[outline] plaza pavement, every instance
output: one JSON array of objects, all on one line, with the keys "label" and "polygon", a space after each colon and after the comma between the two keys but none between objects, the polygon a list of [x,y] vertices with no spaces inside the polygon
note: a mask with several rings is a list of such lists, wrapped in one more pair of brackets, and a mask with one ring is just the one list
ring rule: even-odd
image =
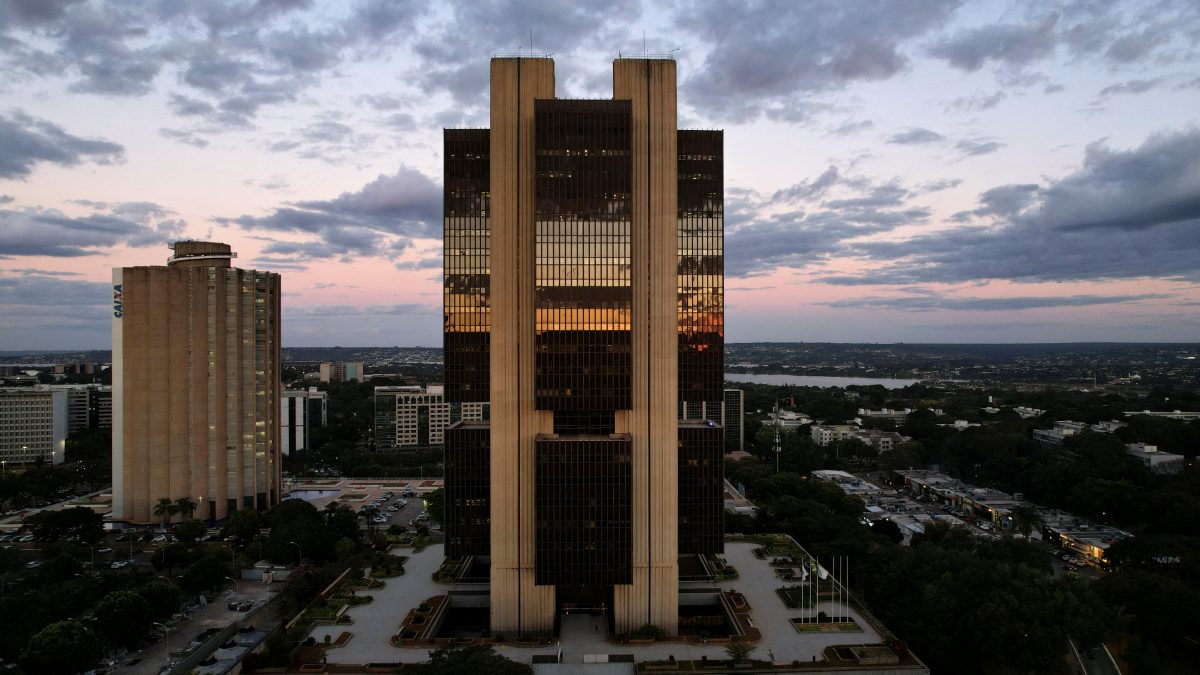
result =
[{"label": "plaza pavement", "polygon": [[[430,575],[440,566],[444,555],[442,545],[436,544],[415,555],[405,548],[395,553],[409,556],[405,575],[385,580],[385,588],[361,592],[375,596],[374,602],[347,609],[355,623],[348,626],[323,626],[311,633],[320,643],[328,633],[334,640],[344,630],[354,635],[346,647],[327,650],[329,663],[354,664],[425,661],[428,657],[428,648],[394,648],[389,641],[407,612],[429,597],[444,593],[452,587],[433,583]],[[782,664],[820,660],[825,647],[840,644],[878,643],[882,638],[852,607],[849,612],[862,628],[862,632],[799,634],[788,620],[801,614],[796,610],[789,610],[774,591],[785,584],[777,579],[767,562],[752,555],[756,543],[726,543],[724,557],[741,573],[738,579],[718,583],[719,589],[740,591],[750,604],[752,621],[763,635],[751,657],[765,660],[773,656],[774,662]],[[633,654],[637,661],[664,660],[673,655],[677,660],[728,659],[724,644],[704,645],[669,642],[646,645],[620,645],[607,642],[602,619],[583,615],[567,615],[561,621],[560,640],[556,645],[536,648],[496,645],[498,652],[511,659],[529,664],[534,654],[556,654],[562,648],[565,669],[553,670],[554,665],[536,670],[559,673],[633,673],[630,664],[584,664],[584,656],[596,654]],[[818,607],[830,614],[841,614],[831,603],[823,602]],[[595,631],[594,622],[599,622],[600,631]]]}]

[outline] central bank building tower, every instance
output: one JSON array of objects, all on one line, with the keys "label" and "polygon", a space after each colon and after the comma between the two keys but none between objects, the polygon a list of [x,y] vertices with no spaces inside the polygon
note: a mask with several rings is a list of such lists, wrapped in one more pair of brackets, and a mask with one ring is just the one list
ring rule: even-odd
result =
[{"label": "central bank building tower", "polygon": [[491,61],[490,129],[446,129],[444,139],[444,305],[445,395],[450,402],[490,402],[490,421],[456,423],[446,433],[446,555],[473,559],[489,583],[491,632],[500,636],[552,635],[560,613],[577,607],[606,612],[611,630],[623,634],[649,623],[674,634],[678,628],[680,558],[722,551],[723,429],[714,421],[678,419],[679,401],[721,401],[723,381],[723,132],[677,129],[675,61],[668,58],[621,58],[613,63],[613,99],[555,99],[554,62],[548,58],[496,58]]}]

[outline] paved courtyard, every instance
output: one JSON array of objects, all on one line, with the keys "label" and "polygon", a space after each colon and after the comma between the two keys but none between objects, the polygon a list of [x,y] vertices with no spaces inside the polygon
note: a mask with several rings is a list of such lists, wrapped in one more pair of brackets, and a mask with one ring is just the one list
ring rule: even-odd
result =
[{"label": "paved courtyard", "polygon": [[[447,586],[434,584],[430,577],[442,561],[444,554],[440,543],[415,554],[402,550],[396,553],[409,555],[405,576],[385,580],[385,588],[363,592],[376,597],[372,603],[349,608],[348,612],[355,622],[349,626],[326,626],[315,628],[312,634],[320,643],[328,633],[335,638],[344,630],[354,634],[345,648],[328,650],[329,663],[420,662],[428,658],[428,649],[392,647],[390,640],[406,613],[428,597],[446,592]],[[719,588],[742,592],[752,608],[751,619],[763,635],[752,656],[757,659],[773,658],[776,663],[819,660],[825,647],[840,644],[878,643],[882,639],[852,607],[849,612],[862,628],[863,632],[799,634],[788,619],[802,615],[800,611],[788,609],[773,591],[785,583],[778,580],[767,562],[753,556],[754,543],[726,543],[725,557],[740,573],[739,579],[718,583]],[[555,666],[538,669],[559,673],[633,673],[629,664],[583,664],[587,655],[633,654],[637,661],[660,660],[673,656],[678,660],[721,659],[727,658],[724,645],[697,645],[671,642],[636,646],[612,644],[607,641],[602,619],[584,615],[567,615],[561,622],[560,640],[554,645],[538,648],[522,648],[498,644],[497,651],[511,659],[529,664],[534,654],[556,654],[562,650],[565,669],[553,670]],[[817,608],[831,615],[843,613],[830,603],[823,602]]]}]

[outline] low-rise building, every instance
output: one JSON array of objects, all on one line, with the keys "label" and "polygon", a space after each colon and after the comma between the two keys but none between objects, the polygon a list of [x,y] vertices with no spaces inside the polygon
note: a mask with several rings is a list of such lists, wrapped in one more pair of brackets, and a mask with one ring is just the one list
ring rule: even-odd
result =
[{"label": "low-rise building", "polygon": [[1085,423],[1068,420],[1054,422],[1054,427],[1050,429],[1035,429],[1032,433],[1033,439],[1045,448],[1054,448],[1061,447],[1067,438],[1081,433],[1087,430],[1097,433],[1111,433],[1128,425],[1115,420],[1102,422],[1092,425]]},{"label": "low-rise building", "polygon": [[1159,417],[1187,421],[1200,420],[1200,411],[1186,411],[1176,410],[1167,412],[1161,411],[1152,411],[1146,410],[1142,411],[1127,411],[1123,413],[1126,417],[1141,416]]},{"label": "low-rise building", "polygon": [[852,436],[854,432],[858,431],[858,428],[852,425],[835,425],[813,424],[810,429],[810,434],[813,441],[817,444],[823,447],[827,446],[836,441],[843,440]]},{"label": "low-rise building", "polygon": [[910,439],[896,432],[873,429],[858,429],[852,433],[849,437],[859,440],[875,449],[879,454],[889,452],[901,443]]},{"label": "low-rise building", "polygon": [[844,471],[836,470],[818,470],[812,472],[812,476],[817,479],[835,484],[846,494],[855,496],[882,495],[887,491],[879,486]]},{"label": "low-rise building", "polygon": [[[872,410],[861,408],[856,412],[859,418],[889,419],[893,421],[897,424],[903,424],[914,410],[907,408],[900,410],[885,408],[877,410]],[[926,408],[938,416],[944,416],[944,411],[940,409],[930,408]]]},{"label": "low-rise building", "polygon": [[781,411],[768,413],[768,417],[762,421],[763,426],[777,426],[784,430],[795,431],[801,427],[812,424],[813,420],[806,413],[787,410],[779,410]]},{"label": "low-rise building", "polygon": [[1153,473],[1162,474],[1176,474],[1184,468],[1186,458],[1182,455],[1159,451],[1157,446],[1140,443],[1126,444],[1126,452],[1140,461]]}]

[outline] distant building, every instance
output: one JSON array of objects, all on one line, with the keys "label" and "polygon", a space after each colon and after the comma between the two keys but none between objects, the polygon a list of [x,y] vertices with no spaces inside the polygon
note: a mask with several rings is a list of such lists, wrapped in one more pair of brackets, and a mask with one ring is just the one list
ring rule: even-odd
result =
[{"label": "distant building", "polygon": [[786,410],[779,410],[781,411],[768,413],[768,417],[762,421],[763,425],[772,427],[778,425],[781,429],[786,430],[795,431],[801,427],[811,424],[814,421],[805,413]]},{"label": "distant building", "polygon": [[469,421],[483,421],[488,419],[488,402],[468,402],[455,405],[445,401],[443,385],[430,385],[424,388],[419,386],[377,386],[374,390],[376,451],[384,451],[439,446],[444,445],[445,431],[451,424],[460,420]]},{"label": "distant building", "polygon": [[285,390],[281,392],[280,443],[283,455],[290,455],[294,452],[302,452],[309,449],[308,435],[310,428],[326,426],[328,419],[327,394],[314,387],[304,390]]},{"label": "distant building", "polygon": [[39,385],[39,389],[67,392],[67,429],[68,435],[89,429],[106,428],[111,427],[112,417],[112,387],[105,385],[54,385]]},{"label": "distant building", "polygon": [[1013,407],[1013,411],[1019,415],[1022,419],[1027,419],[1041,416],[1045,414],[1045,410],[1021,406]]},{"label": "distant building", "polygon": [[870,446],[881,454],[889,452],[901,443],[909,439],[897,432],[874,429],[859,429],[850,434],[849,438],[854,438]]},{"label": "distant building", "polygon": [[0,460],[9,466],[34,464],[39,461],[56,464],[63,462],[69,419],[68,392],[60,389],[38,388],[0,388]]},{"label": "distant building", "polygon": [[812,472],[812,476],[817,479],[835,484],[846,494],[856,496],[881,495],[885,493],[885,489],[844,471],[836,470],[817,470]]},{"label": "distant building", "polygon": [[1159,417],[1187,421],[1200,420],[1200,412],[1194,412],[1176,410],[1168,412],[1143,410],[1145,411],[1127,411],[1123,413],[1126,417],[1141,416]]},{"label": "distant building", "polygon": [[979,427],[983,424],[976,422],[971,422],[967,420],[954,420],[954,423],[948,423],[938,424],[939,427],[950,428],[956,431],[962,431],[972,427]]},{"label": "distant building", "polygon": [[1069,420],[1063,420],[1054,422],[1054,427],[1050,429],[1035,429],[1032,433],[1033,439],[1044,448],[1056,448],[1062,446],[1066,438],[1077,435],[1087,430],[1097,433],[1110,433],[1128,425],[1117,421],[1105,421],[1093,425]]},{"label": "distant building", "polygon": [[320,364],[320,381],[327,383],[331,382],[364,381],[364,362],[325,362]]},{"label": "distant building", "polygon": [[[857,412],[858,417],[866,419],[887,419],[891,420],[897,424],[903,424],[914,410],[907,408],[901,410],[897,410],[885,408],[878,410],[872,410],[859,408]],[[938,416],[944,416],[944,411],[940,409],[926,408]]]},{"label": "distant building", "polygon": [[1182,455],[1159,451],[1155,445],[1149,445],[1142,443],[1132,443],[1126,445],[1126,452],[1140,461],[1149,468],[1152,473],[1163,474],[1176,474],[1184,468],[1186,458]]},{"label": "distant building", "polygon": [[57,374],[80,375],[92,375],[100,373],[102,370],[101,365],[93,362],[71,362],[73,363],[58,364],[54,366],[53,373]]},{"label": "distant building", "polygon": [[811,437],[814,442],[823,447],[827,446],[836,441],[843,440],[852,436],[859,429],[852,425],[813,425],[810,430]]},{"label": "distant building", "polygon": [[280,377],[280,274],[231,266],[236,255],[227,244],[213,242],[177,241],[165,266],[116,267],[112,272],[113,418],[113,521],[150,524],[160,520],[152,513],[158,500],[188,498],[197,503],[196,518],[221,521],[240,508],[268,509],[279,502],[282,482],[279,445]]}]

